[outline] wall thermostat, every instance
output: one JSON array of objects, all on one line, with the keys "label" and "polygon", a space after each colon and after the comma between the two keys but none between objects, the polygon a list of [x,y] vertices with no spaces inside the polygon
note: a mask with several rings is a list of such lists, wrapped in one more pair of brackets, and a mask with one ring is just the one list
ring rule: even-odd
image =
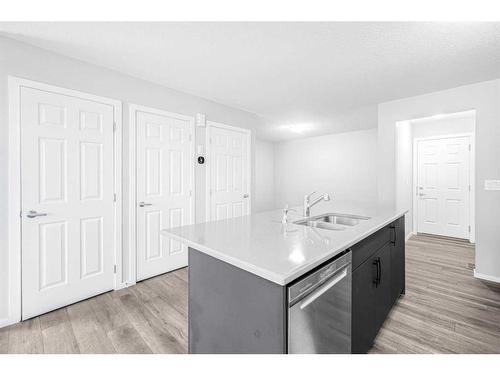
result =
[{"label": "wall thermostat", "polygon": [[203,156],[199,156],[197,159],[198,163],[200,164],[204,164],[205,160]]},{"label": "wall thermostat", "polygon": [[195,123],[196,121],[196,126],[203,127],[207,126],[206,125],[206,119],[205,114],[198,113],[197,115],[196,113]]}]

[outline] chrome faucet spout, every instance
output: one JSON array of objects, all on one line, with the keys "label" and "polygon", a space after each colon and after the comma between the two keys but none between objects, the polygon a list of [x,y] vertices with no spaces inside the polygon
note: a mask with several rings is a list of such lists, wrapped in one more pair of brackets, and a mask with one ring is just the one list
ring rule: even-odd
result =
[{"label": "chrome faucet spout", "polygon": [[311,207],[315,205],[321,201],[329,201],[330,199],[329,195],[327,194],[326,194],[322,196],[317,198],[318,199],[313,200],[309,205]]},{"label": "chrome faucet spout", "polygon": [[310,216],[310,211],[311,207],[312,207],[321,201],[328,201],[331,199],[329,194],[327,193],[317,198],[311,202],[310,201],[311,196],[315,193],[310,193],[312,194],[306,195],[304,197],[304,214],[305,218]]}]

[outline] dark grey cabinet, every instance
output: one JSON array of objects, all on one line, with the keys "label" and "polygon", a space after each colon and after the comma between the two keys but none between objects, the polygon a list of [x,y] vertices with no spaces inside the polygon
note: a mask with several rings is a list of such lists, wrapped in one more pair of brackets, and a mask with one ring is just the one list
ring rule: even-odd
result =
[{"label": "dark grey cabinet", "polygon": [[377,260],[377,254],[374,254],[354,271],[352,275],[352,302],[351,349],[352,353],[364,353],[368,351],[372,344],[373,340],[377,333],[374,319],[376,302],[376,292],[375,294],[378,267]]},{"label": "dark grey cabinet", "polygon": [[404,268],[404,216],[354,246],[352,250],[354,255],[358,249],[362,249],[365,256],[362,263],[353,270],[352,281],[352,353],[365,353],[370,349],[377,334],[398,297],[404,290],[405,273]]},{"label": "dark grey cabinet", "polygon": [[400,294],[404,294],[405,288],[405,221],[403,216],[394,222],[391,226],[393,239],[392,240],[393,245],[391,248],[391,282],[392,286],[391,299],[394,304],[400,295]]},{"label": "dark grey cabinet", "polygon": [[380,329],[384,322],[386,317],[390,311],[392,306],[391,293],[391,244],[387,244],[376,252],[379,271],[378,269],[378,281],[375,285],[375,328],[377,332]]}]

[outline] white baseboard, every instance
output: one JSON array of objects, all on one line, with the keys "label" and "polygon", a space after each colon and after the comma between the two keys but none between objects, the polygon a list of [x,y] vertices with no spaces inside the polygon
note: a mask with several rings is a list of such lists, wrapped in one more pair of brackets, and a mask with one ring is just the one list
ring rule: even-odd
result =
[{"label": "white baseboard", "polygon": [[500,277],[493,276],[479,273],[474,269],[474,277],[478,279],[479,279],[496,283],[500,284]]},{"label": "white baseboard", "polygon": [[119,290],[122,289],[127,288],[136,284],[136,282],[132,282],[126,281],[127,282],[120,283],[116,286],[115,290]]},{"label": "white baseboard", "polygon": [[3,318],[5,319],[0,319],[0,328],[15,324],[16,323],[19,321],[15,321],[9,318]]},{"label": "white baseboard", "polygon": [[414,232],[411,232],[406,236],[405,241],[406,242],[407,242],[411,236],[415,234]]}]

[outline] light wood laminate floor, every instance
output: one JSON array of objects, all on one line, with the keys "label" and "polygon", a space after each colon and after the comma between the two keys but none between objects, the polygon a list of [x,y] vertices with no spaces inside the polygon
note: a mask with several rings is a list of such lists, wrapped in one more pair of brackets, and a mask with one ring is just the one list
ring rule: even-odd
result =
[{"label": "light wood laminate floor", "polygon": [[[500,353],[500,287],[486,284],[473,278],[474,258],[474,247],[466,242],[420,235],[412,237],[406,244],[406,293],[395,306],[380,332],[371,353]],[[187,268],[147,280],[129,288],[107,293],[0,330],[0,353],[185,353],[187,349]]]},{"label": "light wood laminate floor", "polygon": [[500,353],[500,285],[487,284],[473,277],[474,263],[474,246],[467,242],[453,239],[423,235],[418,235],[409,239],[406,244],[406,295],[399,299],[376,338],[372,353]]}]

